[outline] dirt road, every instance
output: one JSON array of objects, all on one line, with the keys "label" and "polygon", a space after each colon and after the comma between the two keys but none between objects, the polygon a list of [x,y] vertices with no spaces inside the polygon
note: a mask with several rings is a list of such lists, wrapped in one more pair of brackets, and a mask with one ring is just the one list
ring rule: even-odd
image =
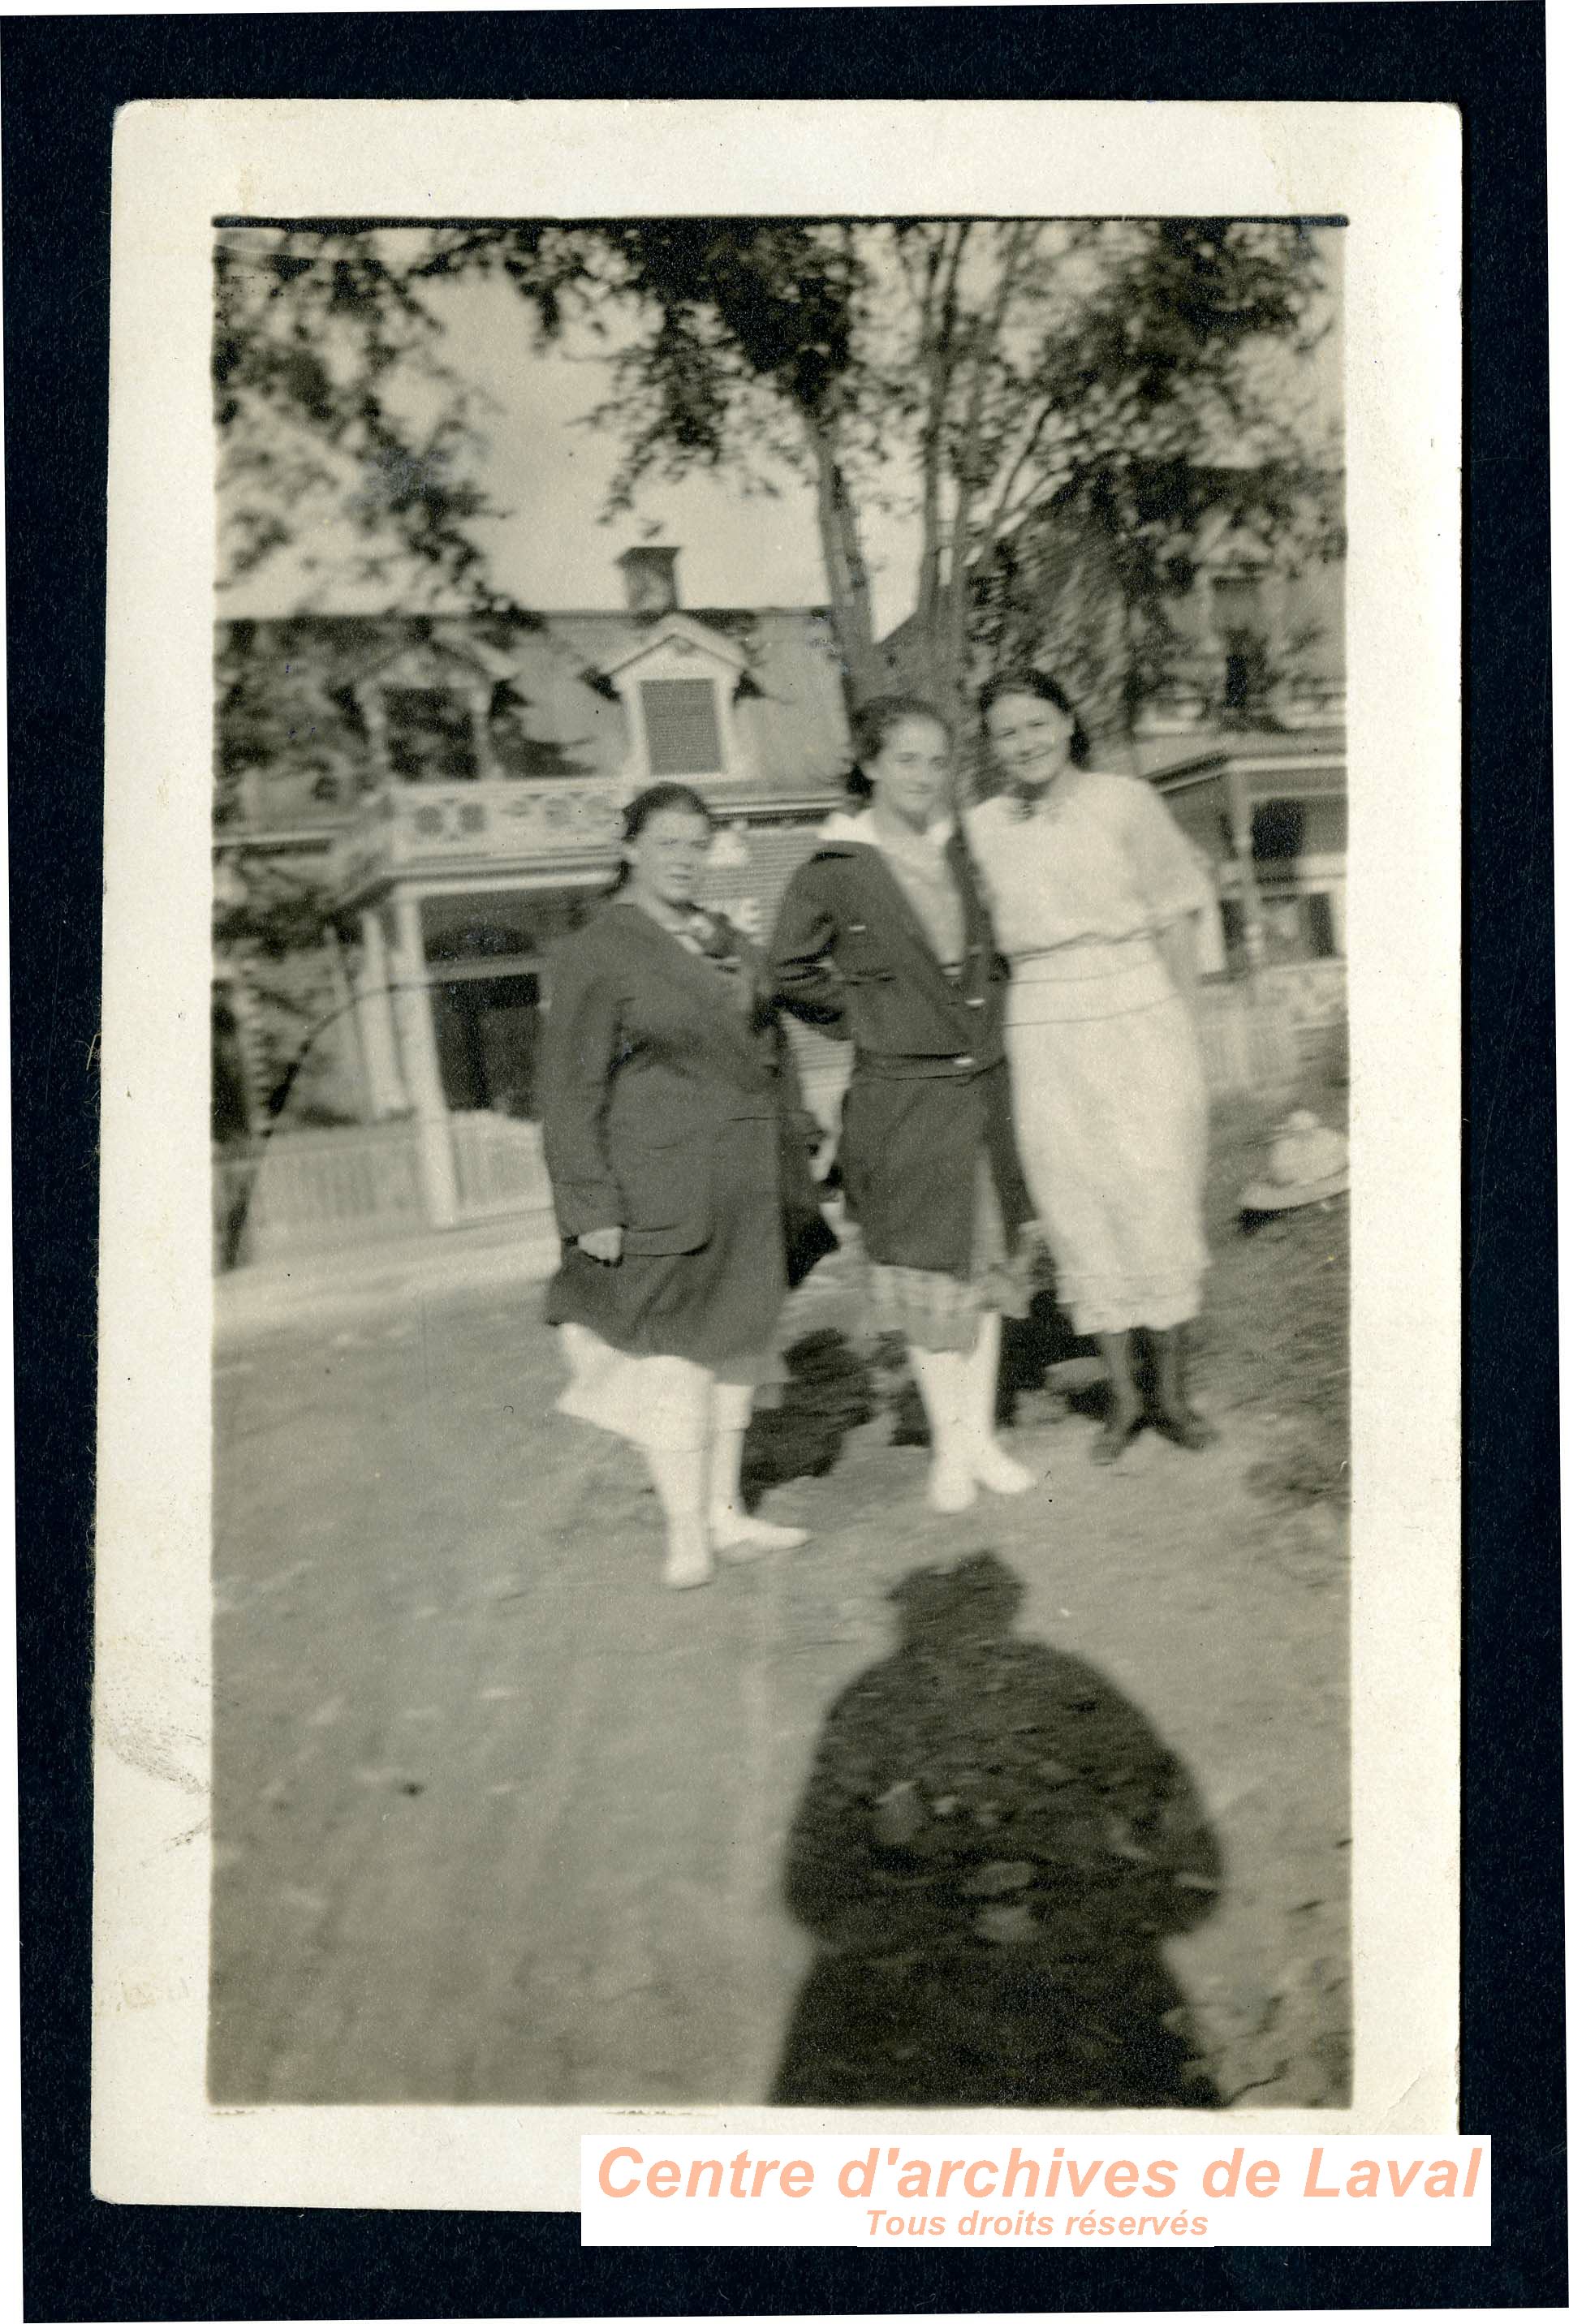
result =
[{"label": "dirt road", "polygon": [[[761,2101],[811,1947],[778,1900],[780,1850],[827,1705],[891,1640],[887,1587],[913,1565],[990,1546],[1027,1585],[1020,1630],[1087,1656],[1133,1702],[1187,1766],[1222,1840],[1226,1870],[1216,1910],[1168,1950],[1211,2074],[1227,2099],[1311,2105],[1343,2099],[1348,2072],[1345,1541],[1332,1494],[1260,1495],[1290,1422],[1239,1374],[1210,1381],[1222,1444],[1196,1458],[1147,1434],[1110,1474],[1090,1463],[1091,1420],[1026,1405],[1016,1447],[1042,1474],[1038,1492],[941,1520],[922,1508],[923,1452],[891,1444],[885,1415],[845,1435],[832,1472],[771,1494],[769,1513],[814,1527],[812,1546],[681,1596],[657,1587],[658,1520],[639,1461],[623,1445],[551,1414],[558,1370],[534,1286],[469,1290],[226,1341],[218,1354],[213,2096],[231,2101]],[[802,1297],[796,1332],[841,1321],[845,1293],[827,1274]]]}]

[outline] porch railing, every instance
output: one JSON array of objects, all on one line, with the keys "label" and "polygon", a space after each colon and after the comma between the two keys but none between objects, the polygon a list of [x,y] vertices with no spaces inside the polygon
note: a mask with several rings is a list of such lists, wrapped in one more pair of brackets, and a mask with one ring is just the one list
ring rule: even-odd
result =
[{"label": "porch railing", "polygon": [[461,1211],[465,1219],[533,1211],[547,1213],[551,1209],[550,1187],[543,1159],[541,1134],[537,1125],[489,1111],[468,1111],[451,1116],[451,1129]]},{"label": "porch railing", "polygon": [[365,798],[336,842],[333,862],[334,884],[345,900],[379,886],[396,872],[468,864],[595,862],[611,862],[619,834],[621,793],[614,778],[585,777],[478,780],[442,784],[387,783]]}]

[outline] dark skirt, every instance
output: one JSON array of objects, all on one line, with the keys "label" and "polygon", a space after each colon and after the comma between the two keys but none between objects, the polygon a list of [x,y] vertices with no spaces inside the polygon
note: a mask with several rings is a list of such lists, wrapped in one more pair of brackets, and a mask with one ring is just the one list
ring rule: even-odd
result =
[{"label": "dark skirt", "polygon": [[975,1347],[980,1314],[989,1310],[1017,1318],[1029,1315],[1034,1288],[1029,1251],[1020,1249],[1010,1255],[1008,1236],[987,1158],[977,1163],[971,1266],[966,1277],[871,1260],[869,1269],[872,1311],[880,1328],[902,1333],[911,1346],[926,1350],[969,1352]]},{"label": "dark skirt", "polygon": [[838,1157],[849,1213],[861,1228],[867,1255],[876,1265],[946,1274],[966,1283],[974,1272],[977,1241],[977,1194],[983,1165],[996,1195],[1005,1239],[1010,1244],[1031,1209],[1012,1131],[1010,1076],[1003,1063],[972,1076],[921,1074],[918,1062],[858,1060],[844,1103]]},{"label": "dark skirt", "polygon": [[712,1368],[765,1346],[776,1324],[786,1296],[786,1266],[780,1204],[778,1124],[771,1118],[715,1122],[704,1158],[714,1191],[713,1233],[701,1249],[692,1253],[624,1256],[616,1266],[603,1265],[568,1244],[547,1295],[547,1321],[580,1323],[611,1346],[632,1354],[670,1354]]}]

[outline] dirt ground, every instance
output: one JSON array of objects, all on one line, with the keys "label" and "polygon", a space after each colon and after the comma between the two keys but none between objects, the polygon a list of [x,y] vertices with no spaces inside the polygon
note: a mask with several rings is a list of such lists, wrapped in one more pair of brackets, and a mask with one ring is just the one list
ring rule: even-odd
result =
[{"label": "dirt ground", "polygon": [[[552,1414],[558,1369],[535,1284],[458,1288],[222,1336],[217,1355],[215,1583],[216,1775],[212,2094],[222,2101],[754,2102],[766,2098],[815,1946],[784,1904],[783,1852],[826,1713],[894,1641],[888,1589],[914,1567],[990,1548],[1024,1588],[1017,1634],[1088,1663],[1176,1756],[1219,1847],[1218,1890],[1163,1956],[1186,2001],[1182,2034],[1224,2104],[1339,2104],[1349,2093],[1345,1202],[1240,1229],[1236,1197],[1261,1163],[1269,1115],[1235,1104],[1216,1119],[1211,1203],[1214,1267],[1195,1387],[1223,1436],[1197,1457],[1145,1434],[1110,1473],[1090,1463],[1093,1397],[1064,1397],[1024,1360],[1012,1442],[1042,1479],[1038,1491],[940,1519],[921,1505],[925,1454],[900,1443],[888,1404],[820,1395],[808,1431],[817,1469],[768,1492],[768,1513],[813,1527],[811,1545],[681,1596],[658,1588],[659,1521],[640,1462],[625,1446]],[[859,1329],[854,1264],[827,1265],[793,1302],[787,1339]],[[1344,1099],[1330,1081],[1306,1100],[1333,1120]]]}]

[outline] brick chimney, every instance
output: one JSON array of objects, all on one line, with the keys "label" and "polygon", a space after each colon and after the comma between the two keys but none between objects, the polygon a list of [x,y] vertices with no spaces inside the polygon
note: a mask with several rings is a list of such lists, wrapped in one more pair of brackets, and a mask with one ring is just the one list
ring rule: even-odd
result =
[{"label": "brick chimney", "polygon": [[680,553],[678,547],[645,545],[628,549],[616,560],[623,573],[627,609],[633,613],[657,616],[678,610],[679,601],[675,567]]}]

